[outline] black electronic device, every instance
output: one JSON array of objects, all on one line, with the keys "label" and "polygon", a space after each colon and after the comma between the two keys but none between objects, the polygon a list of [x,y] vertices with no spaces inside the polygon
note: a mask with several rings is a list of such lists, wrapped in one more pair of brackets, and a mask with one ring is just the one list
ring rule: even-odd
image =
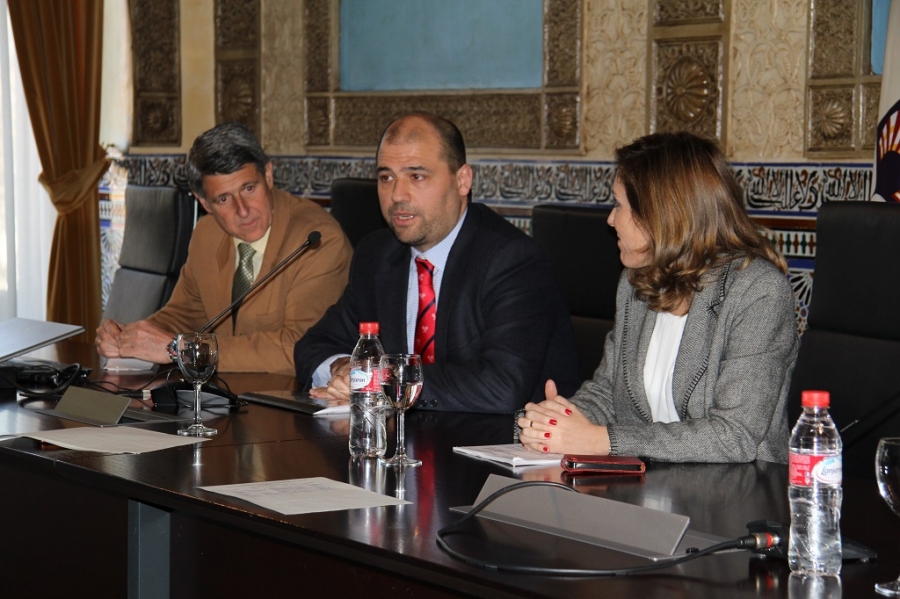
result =
[{"label": "black electronic device", "polygon": [[[782,523],[766,520],[757,520],[747,524],[748,533],[766,533],[778,536],[781,542],[769,548],[752,551],[768,557],[786,560],[789,535],[789,526]],[[842,536],[841,542],[842,550],[842,561],[847,562],[867,562],[877,559],[877,553],[866,546]]]},{"label": "black electronic device", "polygon": [[[194,402],[194,390],[192,385],[185,381],[172,381],[154,388],[150,392],[152,401],[157,408],[165,408],[192,407]],[[221,407],[236,408],[242,404],[237,396],[227,389],[211,383],[207,383],[201,386],[201,408]]]},{"label": "black electronic device", "polygon": [[308,414],[314,414],[327,408],[338,406],[337,402],[313,398],[307,393],[296,393],[289,391],[270,390],[272,391],[250,392],[241,394],[239,398],[248,402]]}]

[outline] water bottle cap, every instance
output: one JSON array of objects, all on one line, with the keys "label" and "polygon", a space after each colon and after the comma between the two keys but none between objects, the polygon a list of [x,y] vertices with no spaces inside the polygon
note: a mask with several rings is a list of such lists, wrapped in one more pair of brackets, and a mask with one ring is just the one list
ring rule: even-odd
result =
[{"label": "water bottle cap", "polygon": [[375,334],[379,334],[379,322],[360,322],[359,326],[359,330],[360,334],[364,334],[368,335]]},{"label": "water bottle cap", "polygon": [[830,406],[830,394],[828,391],[812,390],[803,390],[801,398],[801,405],[804,407],[827,408]]}]

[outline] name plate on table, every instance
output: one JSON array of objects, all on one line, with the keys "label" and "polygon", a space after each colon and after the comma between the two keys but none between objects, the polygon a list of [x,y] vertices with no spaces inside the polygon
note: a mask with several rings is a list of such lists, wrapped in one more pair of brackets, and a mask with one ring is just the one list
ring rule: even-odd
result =
[{"label": "name plate on table", "polygon": [[[701,549],[726,539],[693,531],[687,534],[690,519],[685,516],[546,486],[535,486],[520,489],[502,496],[478,514],[482,517],[656,560],[681,556],[689,546]],[[523,481],[491,474],[476,499],[476,505],[495,491]],[[469,512],[471,505],[452,509],[461,512]]]}]

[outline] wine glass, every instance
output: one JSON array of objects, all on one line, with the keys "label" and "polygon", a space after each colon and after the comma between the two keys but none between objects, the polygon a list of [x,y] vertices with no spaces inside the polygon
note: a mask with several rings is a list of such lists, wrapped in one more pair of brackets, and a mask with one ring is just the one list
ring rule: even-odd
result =
[{"label": "wine glass", "polygon": [[208,381],[214,372],[217,364],[218,353],[216,336],[212,333],[187,333],[178,335],[176,339],[177,363],[185,379],[189,381],[194,387],[194,419],[192,424],[186,428],[178,430],[178,434],[188,436],[212,436],[217,433],[216,429],[204,426],[200,417],[201,409],[200,393],[202,384]]},{"label": "wine glass", "polygon": [[[894,513],[900,516],[900,437],[880,439],[877,449],[875,463],[876,477],[880,494]],[[895,581],[875,584],[876,593],[891,597],[900,597],[900,577]]]},{"label": "wine glass", "polygon": [[384,463],[393,466],[416,466],[421,465],[421,461],[408,457],[405,450],[404,427],[404,417],[405,411],[414,405],[421,391],[424,377],[421,357],[416,354],[386,354],[381,357],[379,366],[382,390],[387,399],[396,410],[397,445],[395,455]]}]

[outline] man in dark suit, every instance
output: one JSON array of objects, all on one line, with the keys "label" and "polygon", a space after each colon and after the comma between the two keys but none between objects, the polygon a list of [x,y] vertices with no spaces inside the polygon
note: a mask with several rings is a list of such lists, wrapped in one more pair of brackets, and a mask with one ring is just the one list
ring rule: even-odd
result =
[{"label": "man in dark suit", "polygon": [[348,286],[340,299],[295,346],[296,377],[313,388],[310,393],[319,398],[345,399],[349,397],[349,354],[358,339],[359,322],[378,321],[383,348],[389,353],[413,352],[423,354],[425,382],[417,409],[504,413],[511,414],[529,401],[543,400],[545,380],[554,379],[560,387],[574,391],[579,383],[571,322],[547,258],[531,239],[486,206],[469,201],[473,175],[465,157],[465,147],[459,130],[446,119],[427,113],[413,113],[397,120],[384,131],[376,155],[379,201],[390,230],[380,230],[364,238],[355,250]]}]

